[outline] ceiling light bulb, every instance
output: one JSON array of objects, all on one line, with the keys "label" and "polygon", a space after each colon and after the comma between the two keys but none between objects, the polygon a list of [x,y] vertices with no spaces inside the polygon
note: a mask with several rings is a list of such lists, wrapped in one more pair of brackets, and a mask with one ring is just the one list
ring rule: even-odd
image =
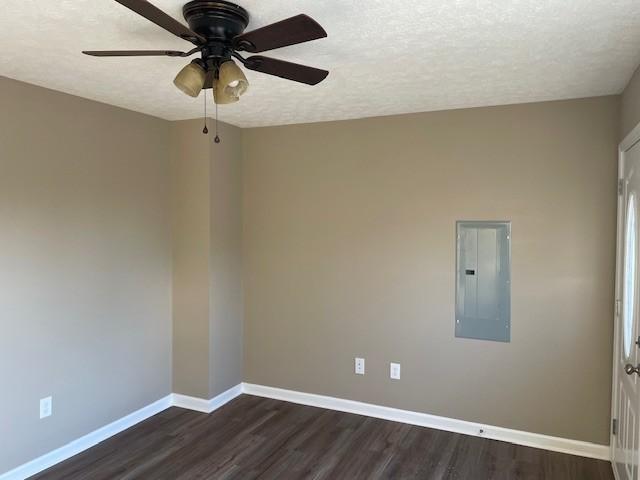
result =
[{"label": "ceiling light bulb", "polygon": [[197,97],[202,89],[206,79],[206,72],[202,65],[199,64],[198,61],[194,60],[182,69],[175,78],[174,83],[182,92],[192,97]]},{"label": "ceiling light bulb", "polygon": [[226,94],[223,90],[218,88],[219,81],[215,78],[213,82],[212,88],[214,103],[221,105],[226,104],[234,103],[239,101],[239,97],[231,95]]},{"label": "ceiling light bulb", "polygon": [[231,60],[225,62],[220,66],[217,79],[214,90],[214,99],[217,104],[225,104],[237,102],[240,96],[244,94],[248,88],[249,84],[242,70]]}]

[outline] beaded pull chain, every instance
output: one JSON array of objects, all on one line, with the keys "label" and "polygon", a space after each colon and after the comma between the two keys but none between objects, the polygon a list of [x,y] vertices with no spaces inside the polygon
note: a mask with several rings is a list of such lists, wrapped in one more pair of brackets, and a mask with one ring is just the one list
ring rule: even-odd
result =
[{"label": "beaded pull chain", "polygon": [[218,105],[219,104],[215,103],[215,129],[216,135],[214,139],[214,142],[218,144],[222,141],[221,140],[218,134]]},{"label": "beaded pull chain", "polygon": [[207,98],[206,91],[204,91],[204,120],[204,127],[202,133],[204,134],[208,134],[207,119]]}]

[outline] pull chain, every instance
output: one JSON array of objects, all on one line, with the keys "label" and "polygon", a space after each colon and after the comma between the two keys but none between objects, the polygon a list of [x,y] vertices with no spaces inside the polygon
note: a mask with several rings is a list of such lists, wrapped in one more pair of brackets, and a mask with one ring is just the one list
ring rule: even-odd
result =
[{"label": "pull chain", "polygon": [[216,101],[215,106],[215,127],[216,135],[214,139],[214,142],[218,144],[219,142],[220,144],[221,140],[218,134],[218,105]]},{"label": "pull chain", "polygon": [[207,121],[207,98],[206,91],[204,91],[204,120],[203,118],[204,123],[203,134],[208,134]]}]

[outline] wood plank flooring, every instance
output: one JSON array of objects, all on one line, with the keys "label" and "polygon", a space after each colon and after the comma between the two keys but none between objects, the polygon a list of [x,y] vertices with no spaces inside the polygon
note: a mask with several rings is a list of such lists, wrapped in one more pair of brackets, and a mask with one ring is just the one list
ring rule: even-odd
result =
[{"label": "wood plank flooring", "polygon": [[361,416],[304,406],[246,395],[242,395],[210,415],[177,408],[171,408],[72,458],[33,477],[39,480],[114,480],[259,479],[328,479],[443,479],[496,480],[500,479],[555,480],[613,480],[609,462],[589,459]]}]

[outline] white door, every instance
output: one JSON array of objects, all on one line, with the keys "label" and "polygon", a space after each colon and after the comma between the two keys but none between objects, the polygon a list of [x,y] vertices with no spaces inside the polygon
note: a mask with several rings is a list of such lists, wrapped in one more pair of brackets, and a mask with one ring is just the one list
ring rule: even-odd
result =
[{"label": "white door", "polygon": [[617,272],[616,277],[616,305],[613,390],[613,403],[612,407],[614,422],[611,439],[613,466],[618,480],[638,480],[638,456],[640,429],[640,330],[638,326],[639,310],[640,278],[639,271],[640,255],[639,222],[638,213],[640,197],[640,143],[629,145],[625,151],[624,142],[621,150],[619,170],[620,174],[618,220]]}]

